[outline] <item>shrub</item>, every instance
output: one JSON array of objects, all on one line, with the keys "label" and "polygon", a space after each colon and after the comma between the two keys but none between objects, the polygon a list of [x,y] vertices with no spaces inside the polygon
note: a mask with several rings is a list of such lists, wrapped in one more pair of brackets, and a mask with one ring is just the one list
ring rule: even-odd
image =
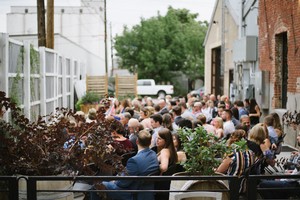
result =
[{"label": "shrub", "polygon": [[[6,122],[0,119],[0,160],[1,166],[0,171],[0,175],[11,175],[15,174],[32,175],[54,175],[64,173],[79,173],[91,175],[96,171],[88,167],[92,162],[96,169],[102,171],[108,171],[117,172],[122,170],[121,157],[116,154],[114,148],[106,148],[114,142],[111,136],[110,123],[105,117],[104,112],[106,111],[102,105],[97,112],[97,123],[86,123],[84,118],[76,115],[72,110],[61,108],[57,108],[55,113],[43,117],[39,116],[38,120],[34,122],[30,122],[20,111],[16,104],[11,102],[10,99],[5,97],[5,93],[0,91],[0,104],[6,110],[10,110],[12,122]],[[67,150],[63,148],[64,144],[69,138],[68,131],[74,134],[74,141]],[[86,149],[77,144],[84,138],[86,138],[85,143]],[[79,126],[75,126],[68,119],[75,122]],[[104,99],[103,104],[108,102]]]}]

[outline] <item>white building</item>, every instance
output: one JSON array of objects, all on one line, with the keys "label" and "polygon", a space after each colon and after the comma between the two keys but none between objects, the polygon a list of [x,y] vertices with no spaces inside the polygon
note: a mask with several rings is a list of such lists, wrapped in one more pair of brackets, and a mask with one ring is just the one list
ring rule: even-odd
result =
[{"label": "white building", "polygon": [[[103,1],[97,0],[81,0],[81,7],[68,7],[62,6],[54,8],[54,28],[55,38],[54,49],[64,55],[64,56],[73,57],[86,63],[86,75],[105,75],[104,26],[104,8]],[[7,16],[7,31],[12,38],[20,40],[31,40],[32,43],[37,44],[37,8],[33,6],[13,6],[10,13]]]}]

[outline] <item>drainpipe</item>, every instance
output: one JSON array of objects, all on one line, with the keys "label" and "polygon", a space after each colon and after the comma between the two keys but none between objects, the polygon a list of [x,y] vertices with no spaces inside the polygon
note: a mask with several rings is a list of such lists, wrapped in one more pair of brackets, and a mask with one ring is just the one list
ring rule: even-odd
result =
[{"label": "drainpipe", "polygon": [[241,9],[240,15],[240,19],[239,32],[239,39],[240,39],[244,36],[243,32],[243,28],[244,20],[243,22],[244,14],[244,6],[245,0],[241,0],[241,5],[240,9]]},{"label": "drainpipe", "polygon": [[[221,60],[220,58],[221,65],[220,70],[220,74],[224,76],[225,64],[225,6],[226,0],[222,0],[222,10],[221,8],[222,14],[222,18],[221,35]],[[223,92],[225,92],[224,90]]]}]

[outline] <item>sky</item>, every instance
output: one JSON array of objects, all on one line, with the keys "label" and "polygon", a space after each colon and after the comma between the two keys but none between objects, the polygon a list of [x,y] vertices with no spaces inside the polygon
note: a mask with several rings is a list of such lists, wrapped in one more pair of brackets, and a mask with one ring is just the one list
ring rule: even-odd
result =
[{"label": "sky", "polygon": [[129,28],[139,23],[143,17],[145,19],[158,15],[158,10],[161,15],[165,15],[169,6],[171,6],[174,8],[185,8],[191,11],[191,13],[198,13],[198,20],[204,21],[205,20],[210,21],[211,15],[213,11],[215,0],[107,0],[107,14],[108,22],[112,22],[112,34],[114,35],[117,33],[122,33],[123,27],[126,24]]},{"label": "sky", "polygon": [[[111,33],[114,37],[117,34],[121,34],[123,29],[124,25],[128,26],[129,28],[139,23],[142,18],[146,19],[157,15],[158,11],[159,11],[161,15],[165,15],[168,8],[170,5],[174,8],[185,8],[191,11],[191,13],[198,13],[198,20],[204,21],[205,20],[210,21],[211,15],[213,11],[215,0],[107,0],[107,22],[109,26],[111,23]],[[6,13],[10,11],[10,6],[36,6],[36,0],[0,0],[0,32],[6,32]],[[80,0],[54,0],[55,5],[60,6],[80,6]]]}]

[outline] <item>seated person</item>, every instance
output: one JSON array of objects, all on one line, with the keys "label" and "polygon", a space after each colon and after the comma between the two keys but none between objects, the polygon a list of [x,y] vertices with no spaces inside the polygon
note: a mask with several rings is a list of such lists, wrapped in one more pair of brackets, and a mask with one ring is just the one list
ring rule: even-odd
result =
[{"label": "seated person", "polygon": [[203,114],[199,114],[197,118],[197,120],[199,120],[204,128],[207,132],[208,133],[210,133],[216,135],[216,131],[214,126],[206,123],[206,116]]},{"label": "seated person", "polygon": [[[161,174],[162,175],[172,175],[177,172],[176,169],[176,164],[178,160],[177,154],[174,145],[171,131],[170,130],[166,128],[162,128],[162,129],[158,131],[158,134],[156,142],[157,148],[157,159],[160,164],[159,166]],[[170,181],[160,181],[155,183],[155,189],[160,190],[169,190],[170,188]],[[157,193],[155,199],[158,200],[162,200],[169,199],[169,194],[168,192],[165,192],[161,193]]]},{"label": "seated person", "polygon": [[133,149],[136,153],[137,151],[137,143],[136,145],[137,134],[140,130],[140,124],[138,120],[134,118],[131,118],[128,123],[129,137],[130,142],[132,143]]},{"label": "seated person", "polygon": [[167,171],[169,167],[176,164],[178,160],[178,159],[175,147],[174,146],[172,135],[169,129],[165,128],[162,128],[158,133],[158,135],[156,143],[158,152],[157,153],[157,158],[160,164],[160,168],[161,174],[169,173]]},{"label": "seated person", "polygon": [[272,115],[269,115],[264,118],[264,122],[267,127],[270,141],[274,149],[275,148],[277,147],[276,145],[278,140],[278,136],[273,126],[274,122],[274,119]]},{"label": "seated person", "polygon": [[266,125],[262,123],[258,123],[250,130],[248,139],[247,144],[248,148],[252,150],[255,154],[258,159],[262,159],[264,160],[261,164],[260,168],[260,172],[255,173],[257,174],[264,174],[264,168],[269,165],[274,166],[275,162],[274,152],[271,151],[271,143],[269,139],[268,131]]},{"label": "seated person", "polygon": [[181,141],[178,134],[176,133],[174,134],[172,134],[173,142],[174,146],[176,150],[178,159],[178,163],[181,164],[185,163],[187,159],[186,155],[182,148],[181,143]]},{"label": "seated person", "polygon": [[[233,175],[242,176],[245,171],[245,170],[253,164],[255,159],[255,154],[250,150],[238,151],[240,150],[234,150],[233,152],[224,159],[216,171],[217,172],[226,174],[235,176]],[[246,134],[244,130],[235,130],[230,136],[229,140],[227,141],[229,146],[236,142],[240,141]]]},{"label": "seated person", "polygon": [[[64,144],[63,147],[64,149],[68,149],[72,148],[75,144],[74,144],[76,141],[76,132],[75,134],[74,130],[78,125],[75,121],[71,120],[69,121],[70,125],[62,131],[67,134],[65,135],[68,139],[67,140]],[[79,145],[81,149],[84,149],[86,147],[85,142],[87,138],[88,137],[84,136],[82,137],[81,137],[77,144],[78,145]]]},{"label": "seated person", "polygon": [[124,136],[125,132],[125,128],[122,126],[121,122],[117,121],[118,120],[113,119],[110,126],[111,130],[111,134],[114,141],[115,142],[111,145],[115,148],[118,155],[121,155],[125,153],[133,150],[133,146],[130,140],[125,137]]},{"label": "seated person", "polygon": [[[300,187],[299,186],[300,179],[281,179],[279,180],[263,180],[259,185],[260,188],[282,188],[281,190],[277,189],[278,190],[272,190],[260,191],[260,195],[265,199],[289,199],[289,197],[292,197],[297,196],[299,200],[300,196],[300,188],[297,190],[285,190],[284,188]],[[287,170],[286,173],[289,174],[300,174],[299,167],[299,163],[298,163],[294,165],[297,166],[293,169],[295,170]],[[291,159],[296,159],[298,162],[298,156],[295,156],[295,153],[293,152],[294,155],[291,156]],[[300,135],[298,135],[297,138],[298,145],[300,145]]]},{"label": "seated person", "polygon": [[[155,152],[149,149],[151,142],[152,137],[150,133],[145,130],[141,130],[137,135],[137,139],[138,151],[137,155],[129,159],[127,163],[125,171],[122,176],[128,175],[129,176],[146,176],[159,170],[159,164]],[[145,184],[141,184],[140,181],[134,180],[121,180],[117,181],[104,182],[102,183],[107,190],[135,190],[139,189],[150,190],[154,188],[153,183]],[[116,193],[107,193],[107,196],[111,199],[126,200],[133,199],[133,193],[118,192]],[[154,194],[152,193],[137,193],[137,200],[154,200]],[[100,199],[96,192],[91,193],[91,199],[94,200]]]}]

